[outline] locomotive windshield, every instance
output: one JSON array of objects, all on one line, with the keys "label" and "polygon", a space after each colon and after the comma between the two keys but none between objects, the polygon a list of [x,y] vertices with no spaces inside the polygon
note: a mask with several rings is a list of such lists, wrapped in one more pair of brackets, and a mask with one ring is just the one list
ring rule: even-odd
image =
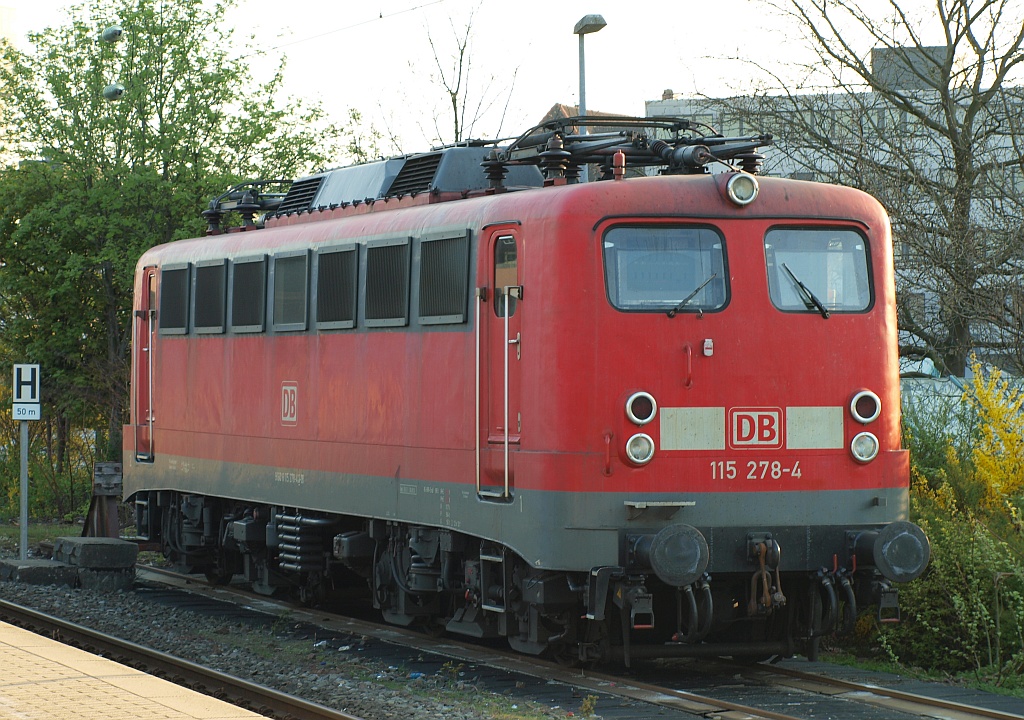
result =
[{"label": "locomotive windshield", "polygon": [[[855,231],[847,229],[809,229],[777,228],[769,231],[764,238],[770,297],[776,308],[790,312],[836,312],[860,312],[868,309],[871,304],[871,290],[865,238]],[[802,291],[801,284],[805,286],[809,293]]]},{"label": "locomotive windshield", "polygon": [[723,238],[716,230],[706,227],[649,227],[617,227],[608,231],[604,238],[605,273],[608,296],[613,306],[620,310],[662,312],[676,310],[680,312],[699,312],[719,310],[726,305],[727,291]]}]

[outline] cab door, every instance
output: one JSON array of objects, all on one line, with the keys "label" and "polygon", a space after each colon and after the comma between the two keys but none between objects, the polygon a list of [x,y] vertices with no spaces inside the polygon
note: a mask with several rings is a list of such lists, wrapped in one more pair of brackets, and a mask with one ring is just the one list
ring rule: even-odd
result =
[{"label": "cab door", "polygon": [[522,341],[521,325],[524,307],[521,277],[523,245],[518,226],[490,229],[485,242],[489,292],[478,293],[478,347],[481,360],[478,370],[478,381],[483,392],[478,401],[478,410],[483,416],[479,425],[481,434],[477,486],[478,494],[483,498],[510,499],[514,483],[514,456],[520,442],[522,423],[520,408]]},{"label": "cab door", "polygon": [[153,406],[154,352],[154,341],[156,329],[156,267],[145,268],[142,283],[142,292],[140,296],[140,306],[135,311],[134,325],[133,382],[133,395],[135,402],[132,412],[135,436],[135,450],[136,460],[147,462],[153,461],[153,427],[155,418]]}]

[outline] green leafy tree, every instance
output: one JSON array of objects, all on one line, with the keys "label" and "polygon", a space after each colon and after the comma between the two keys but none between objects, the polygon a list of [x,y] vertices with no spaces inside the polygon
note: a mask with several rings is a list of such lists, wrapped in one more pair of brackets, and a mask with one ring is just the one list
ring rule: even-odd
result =
[{"label": "green leafy tree", "polygon": [[[30,36],[31,51],[22,52],[9,45],[0,46],[0,84],[4,89],[0,123],[0,158],[20,158],[19,165],[0,168],[0,361],[39,362],[44,370],[43,410],[52,415],[54,466],[58,473],[70,463],[71,434],[95,428],[99,458],[118,459],[127,404],[133,275],[138,256],[153,245],[205,232],[200,212],[210,199],[241,179],[291,178],[359,149],[358,140],[327,120],[319,106],[281,97],[284,63],[268,81],[258,84],[251,75],[246,57],[253,54],[235,43],[225,15],[232,1],[209,3],[198,0],[93,0],[71,10],[69,23]],[[118,43],[100,41],[102,30],[115,25],[125,29]],[[104,88],[117,83],[125,88],[114,103],[104,99]]]}]

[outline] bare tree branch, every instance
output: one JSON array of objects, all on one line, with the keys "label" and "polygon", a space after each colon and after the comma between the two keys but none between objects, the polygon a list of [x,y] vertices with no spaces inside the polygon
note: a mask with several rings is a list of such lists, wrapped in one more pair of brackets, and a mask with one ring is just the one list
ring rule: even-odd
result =
[{"label": "bare tree branch", "polygon": [[[856,186],[878,197],[889,210],[897,252],[897,278],[901,340],[908,351],[922,348],[953,373],[962,373],[970,352],[977,351],[995,361],[1024,369],[1024,348],[1019,291],[1024,263],[1024,162],[1021,120],[1024,115],[1024,90],[1010,82],[1024,58],[1024,10],[1014,0],[934,0],[934,11],[918,20],[909,1],[889,0],[885,19],[871,16],[854,3],[828,0],[770,0],[765,4],[797,21],[817,61],[789,68],[801,83],[787,84],[778,72],[764,71],[767,84],[749,96],[720,101],[704,100],[723,114],[776,133],[784,157],[769,166],[769,172],[810,172],[817,179]],[[943,37],[945,45],[929,46],[923,37]]]},{"label": "bare tree branch", "polygon": [[[442,91],[444,110],[435,112],[431,120],[433,129],[428,138],[430,142],[443,144],[463,142],[474,137],[477,126],[505,95],[505,102],[494,137],[499,137],[514,87],[519,67],[513,69],[507,93],[495,76],[491,76],[482,82],[477,83],[472,49],[473,23],[478,4],[470,13],[463,27],[457,27],[454,19],[449,17],[452,42],[451,49],[447,59],[441,45],[428,30],[427,39],[431,49],[436,73],[430,75],[430,81]],[[444,125],[450,127],[450,132],[443,130]]]}]

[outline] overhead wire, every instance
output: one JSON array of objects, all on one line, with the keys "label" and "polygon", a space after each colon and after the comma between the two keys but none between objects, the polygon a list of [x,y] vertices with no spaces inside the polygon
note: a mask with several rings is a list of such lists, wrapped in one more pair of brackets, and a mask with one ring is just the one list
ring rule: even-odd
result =
[{"label": "overhead wire", "polygon": [[435,5],[441,4],[445,0],[433,0],[433,2],[427,2],[411,7],[386,14],[382,12],[376,17],[372,17],[361,22],[314,35],[305,38],[301,38],[267,48],[273,50],[279,50],[285,47],[289,47],[312,40],[316,40],[357,28],[384,20]]}]

